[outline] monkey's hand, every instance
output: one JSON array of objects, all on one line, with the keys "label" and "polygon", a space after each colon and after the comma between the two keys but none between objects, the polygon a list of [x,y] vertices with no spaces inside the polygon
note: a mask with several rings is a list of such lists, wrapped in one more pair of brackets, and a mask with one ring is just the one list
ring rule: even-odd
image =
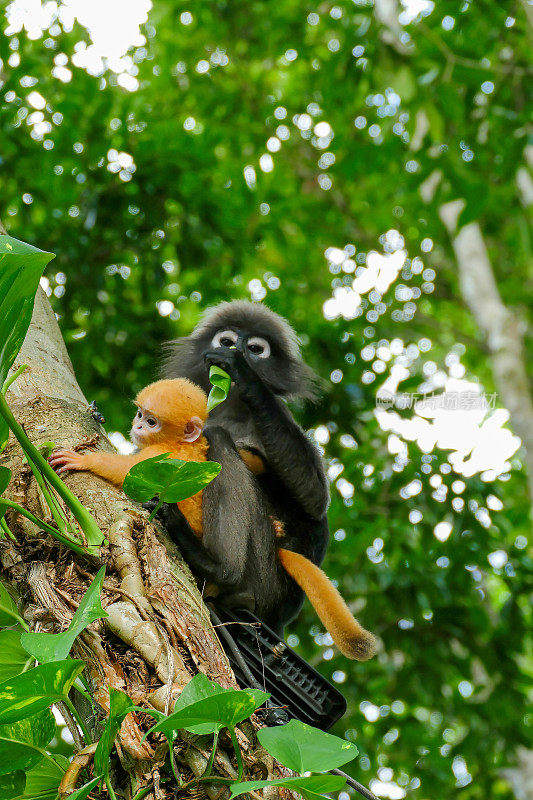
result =
[{"label": "monkey's hand", "polygon": [[[158,509],[156,515],[156,519],[166,528],[170,528],[177,538],[180,532],[187,524],[186,519],[176,504],[163,503]],[[156,497],[151,500],[142,503],[142,507],[152,513],[159,504],[159,499]]]},{"label": "monkey's hand", "polygon": [[211,366],[215,365],[227,372],[232,380],[237,386],[241,392],[245,387],[249,387],[251,384],[261,382],[261,380],[248,363],[241,352],[235,348],[220,347],[206,352],[204,355],[204,361],[208,370]]},{"label": "monkey's hand", "polygon": [[[176,503],[163,503],[157,512],[156,517],[170,533],[172,537],[179,543],[180,538],[189,527],[186,519],[178,507]],[[154,500],[147,503],[143,503],[143,507],[148,508],[153,504],[151,511],[155,506]]]},{"label": "monkey's hand", "polygon": [[87,457],[85,455],[69,450],[60,449],[62,450],[56,450],[49,456],[48,461],[55,471],[60,474],[70,470],[73,471],[82,471],[89,468]]},{"label": "monkey's hand", "polygon": [[159,503],[157,496],[152,499],[141,504],[143,508],[151,513],[152,513]]}]

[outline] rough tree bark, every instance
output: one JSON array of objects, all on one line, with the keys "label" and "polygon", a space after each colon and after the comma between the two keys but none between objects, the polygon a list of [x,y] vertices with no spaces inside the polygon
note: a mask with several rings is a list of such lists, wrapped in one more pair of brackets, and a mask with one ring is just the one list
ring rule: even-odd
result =
[{"label": "rough tree bark", "polygon": [[[110,617],[92,624],[76,641],[72,655],[86,661],[86,673],[104,718],[109,703],[108,686],[126,691],[136,703],[165,710],[196,671],[201,671],[225,687],[236,687],[235,680],[193,579],[174,544],[148,521],[146,513],[106,482],[87,473],[74,473],[65,480],[93,514],[109,542],[101,551],[101,561],[107,565],[102,602]],[[112,450],[101,427],[94,421],[76,379],[54,315],[44,291],[38,291],[31,326],[13,370],[26,363],[29,367],[15,382],[6,396],[13,412],[37,447],[49,440],[60,446],[86,445]],[[0,576],[17,590],[30,628],[58,632],[68,625],[79,601],[98,569],[98,565],[78,557],[14,512],[6,518],[18,542],[0,541]],[[130,713],[120,728],[118,754],[127,779],[121,795],[128,799],[143,786],[154,784],[153,798],[174,797],[159,785],[159,771],[166,754],[163,745],[155,752],[147,742],[140,742],[150,718]],[[16,441],[11,437],[0,461],[14,472],[7,494],[41,518],[51,522],[51,514]],[[209,754],[189,741],[181,747],[178,756],[179,768],[189,777],[203,773]],[[231,761],[222,751],[216,767],[223,776],[236,777]],[[242,744],[249,765],[255,762],[256,751],[251,746],[253,735],[251,725],[249,740],[243,733]],[[220,796],[220,787],[206,786],[208,796]],[[69,777],[71,791],[77,765]],[[79,734],[74,728],[73,733],[79,744]],[[260,759],[265,764],[264,750]]]}]

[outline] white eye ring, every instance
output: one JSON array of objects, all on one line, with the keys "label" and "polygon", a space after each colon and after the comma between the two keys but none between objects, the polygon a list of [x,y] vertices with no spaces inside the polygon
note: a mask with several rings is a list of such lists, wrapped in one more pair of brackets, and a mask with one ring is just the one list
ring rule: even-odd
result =
[{"label": "white eye ring", "polygon": [[[236,332],[232,330],[223,330],[217,332],[213,338],[212,343],[212,347],[217,348],[223,346],[233,346],[237,341],[238,336]],[[229,339],[232,345],[222,344],[222,339]]]},{"label": "white eye ring", "polygon": [[[247,346],[251,354],[259,358],[265,359],[269,357],[271,352],[270,346],[267,340],[266,340],[261,337],[254,336],[247,339]],[[253,351],[258,347],[262,348],[261,352]]]}]

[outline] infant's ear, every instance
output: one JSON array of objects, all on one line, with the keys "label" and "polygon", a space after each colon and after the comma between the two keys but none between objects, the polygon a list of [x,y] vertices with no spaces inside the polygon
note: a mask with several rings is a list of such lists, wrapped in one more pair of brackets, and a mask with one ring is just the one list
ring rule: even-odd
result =
[{"label": "infant's ear", "polygon": [[193,442],[197,440],[200,436],[202,432],[203,428],[203,423],[201,419],[196,416],[192,416],[186,424],[184,429],[183,440],[189,442]]}]

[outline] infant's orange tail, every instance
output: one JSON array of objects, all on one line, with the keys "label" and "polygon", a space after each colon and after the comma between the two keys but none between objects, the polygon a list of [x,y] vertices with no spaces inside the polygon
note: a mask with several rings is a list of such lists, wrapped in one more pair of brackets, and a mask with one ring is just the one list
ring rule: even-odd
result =
[{"label": "infant's orange tail", "polygon": [[353,616],[340,594],[323,571],[303,555],[284,549],[278,549],[278,555],[280,562],[286,571],[296,582],[308,597],[318,616],[339,649],[347,658],[364,661],[372,657],[376,651],[377,640],[372,634],[364,629]]}]

